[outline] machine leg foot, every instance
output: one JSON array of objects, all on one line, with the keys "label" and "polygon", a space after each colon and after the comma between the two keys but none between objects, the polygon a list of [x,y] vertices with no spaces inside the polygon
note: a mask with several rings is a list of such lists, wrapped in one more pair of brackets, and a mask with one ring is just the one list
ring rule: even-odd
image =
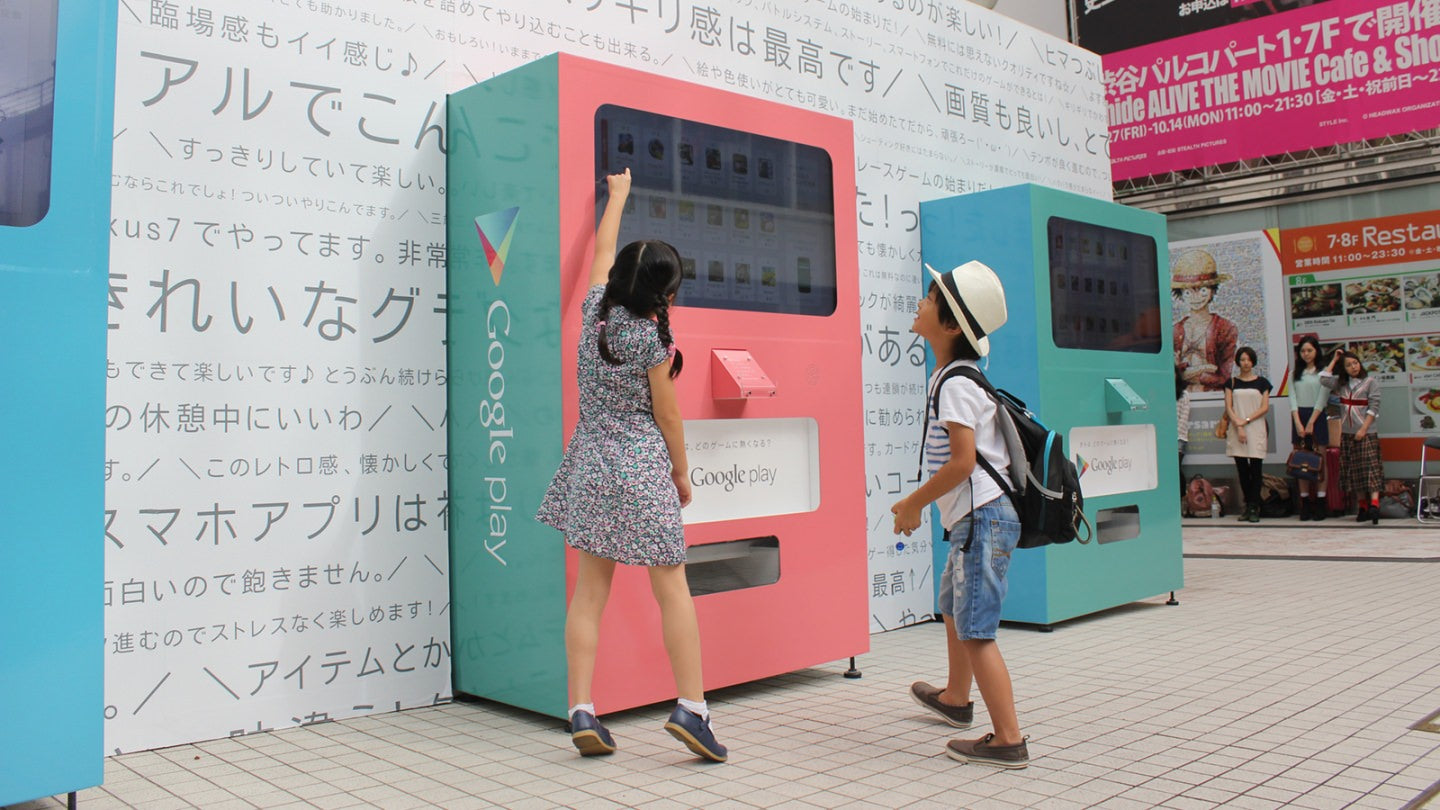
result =
[{"label": "machine leg foot", "polygon": [[67,806],[68,810],[76,810],[78,802],[77,793],[73,791],[68,793],[67,802]]},{"label": "machine leg foot", "polygon": [[855,667],[855,657],[851,656],[850,661],[849,668],[843,673],[843,677],[847,679],[858,679],[862,677],[862,673]]},{"label": "machine leg foot", "polygon": [[1042,624],[1037,626],[1037,630],[1042,633],[1049,633],[1053,632],[1053,626],[1049,624]]},{"label": "machine leg foot", "polygon": [[1169,606],[1175,606],[1180,604],[1175,597],[1175,593],[1171,590],[1169,598],[1165,604]]}]

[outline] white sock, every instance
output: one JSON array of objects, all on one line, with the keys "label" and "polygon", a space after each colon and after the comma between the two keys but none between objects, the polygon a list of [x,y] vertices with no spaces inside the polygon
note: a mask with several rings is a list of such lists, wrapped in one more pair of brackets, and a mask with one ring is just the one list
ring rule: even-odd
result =
[{"label": "white sock", "polygon": [[707,702],[702,700],[698,702],[688,700],[683,698],[679,698],[678,703],[681,707],[699,716],[703,719],[709,719],[709,714]]},{"label": "white sock", "polygon": [[595,716],[595,708],[593,703],[586,703],[582,704],[576,704],[569,709],[569,716],[573,718],[576,712],[583,711]]}]

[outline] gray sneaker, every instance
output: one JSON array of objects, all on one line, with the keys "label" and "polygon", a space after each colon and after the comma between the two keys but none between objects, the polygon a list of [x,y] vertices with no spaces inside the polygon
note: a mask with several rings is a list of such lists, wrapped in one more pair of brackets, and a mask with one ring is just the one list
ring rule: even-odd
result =
[{"label": "gray sneaker", "polygon": [[910,689],[910,695],[916,703],[932,711],[952,727],[963,729],[970,727],[973,721],[973,701],[962,706],[956,706],[940,702],[939,695],[944,690],[922,681],[913,683]]},{"label": "gray sneaker", "polygon": [[1027,745],[1025,740],[1015,745],[1004,746],[992,744],[994,734],[988,734],[977,740],[952,740],[947,743],[946,753],[950,758],[961,762],[982,764],[1011,769],[1021,769],[1028,766],[1029,760]]}]

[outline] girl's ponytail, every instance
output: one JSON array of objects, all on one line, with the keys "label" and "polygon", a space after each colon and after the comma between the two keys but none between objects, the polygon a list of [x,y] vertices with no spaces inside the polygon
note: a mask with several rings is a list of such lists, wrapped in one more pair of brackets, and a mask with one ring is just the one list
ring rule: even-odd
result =
[{"label": "girl's ponytail", "polygon": [[602,298],[598,314],[597,345],[599,355],[607,363],[613,365],[620,365],[622,361],[614,356],[608,347],[607,330],[607,320],[612,305],[607,284],[607,289]]},{"label": "girl's ponytail", "polygon": [[683,367],[683,354],[677,350],[669,327],[668,312],[669,301],[667,296],[661,295],[658,299],[656,310],[657,331],[661,342],[672,354],[672,363],[669,372],[669,377],[673,379],[679,375]]}]

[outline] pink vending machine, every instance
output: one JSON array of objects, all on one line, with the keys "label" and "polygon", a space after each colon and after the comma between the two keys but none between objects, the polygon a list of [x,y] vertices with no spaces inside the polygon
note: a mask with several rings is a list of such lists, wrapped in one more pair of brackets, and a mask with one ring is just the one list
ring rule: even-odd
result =
[{"label": "pink vending machine", "polygon": [[[629,168],[634,181],[619,243],[653,237],[675,244],[683,258],[685,280],[671,313],[672,330],[687,362],[678,382],[695,501],[685,511],[689,578],[701,628],[707,689],[752,681],[868,651],[867,578],[853,140],[848,120],[566,55],[554,55],[451,95],[449,183],[452,574],[456,690],[559,716],[566,712],[563,612],[575,578],[574,552],[532,516],[579,415],[573,369],[594,230],[605,204],[603,176]],[[609,712],[675,696],[645,571],[621,566],[605,616],[595,689]]]}]

